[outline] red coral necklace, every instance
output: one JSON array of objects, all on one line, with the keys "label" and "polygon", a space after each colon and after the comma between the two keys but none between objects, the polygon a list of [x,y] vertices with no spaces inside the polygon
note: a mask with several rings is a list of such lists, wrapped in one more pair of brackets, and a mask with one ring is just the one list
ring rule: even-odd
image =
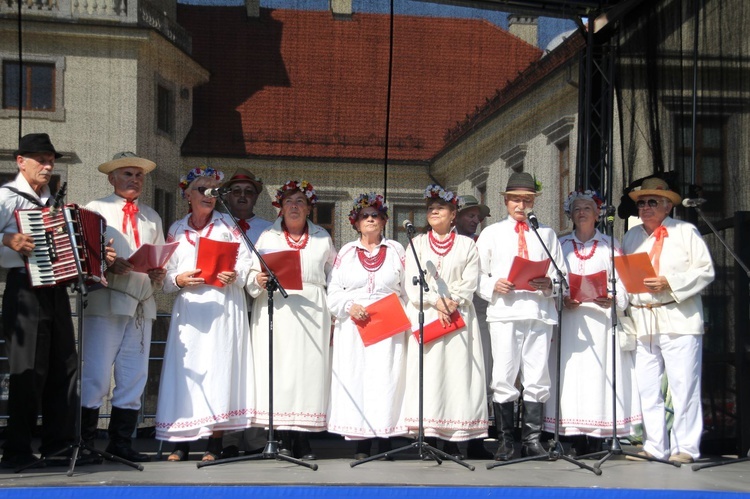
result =
[{"label": "red coral necklace", "polygon": [[282,228],[287,243],[290,248],[300,250],[304,249],[307,245],[309,240],[309,233],[307,224],[305,224],[305,228],[303,233],[299,240],[295,241],[292,236],[287,229],[285,224],[282,221]]},{"label": "red coral necklace", "polygon": [[365,270],[371,273],[375,272],[381,268],[385,260],[387,251],[387,246],[381,245],[378,253],[373,256],[366,256],[366,250],[363,248],[357,248],[357,255],[361,264]]},{"label": "red coral necklace", "polygon": [[453,246],[455,241],[456,233],[452,231],[449,236],[443,241],[439,241],[434,235],[434,231],[428,231],[428,239],[430,247],[435,254],[439,256],[444,256],[449,253]]},{"label": "red coral necklace", "polygon": [[[585,255],[581,254],[579,251],[577,243],[573,240],[574,252],[578,259],[583,261],[591,259],[593,257],[598,245],[598,240],[595,240],[593,244],[592,248],[589,254]],[[585,249],[585,243],[581,243],[581,250]]]}]

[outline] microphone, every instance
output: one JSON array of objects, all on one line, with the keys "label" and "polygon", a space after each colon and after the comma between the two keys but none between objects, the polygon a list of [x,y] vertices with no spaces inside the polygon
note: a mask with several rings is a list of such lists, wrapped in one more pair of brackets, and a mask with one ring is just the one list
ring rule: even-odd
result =
[{"label": "microphone", "polygon": [[54,215],[59,211],[63,204],[63,200],[66,194],[67,182],[64,182],[62,186],[55,195],[52,206],[50,209],[50,214]]},{"label": "microphone", "polygon": [[231,191],[230,187],[211,188],[203,187],[198,187],[196,190],[208,198],[215,198],[223,196]]},{"label": "microphone", "polygon": [[605,222],[609,224],[613,224],[614,222],[616,210],[617,209],[613,206],[608,206],[605,213]]},{"label": "microphone", "polygon": [[408,231],[406,232],[412,233],[416,232],[416,228],[415,227],[411,221],[407,219],[402,222],[402,226]]},{"label": "microphone", "polygon": [[535,230],[539,228],[539,222],[536,216],[533,212],[534,211],[529,211],[527,214],[527,219],[531,225]]},{"label": "microphone", "polygon": [[701,198],[687,198],[682,200],[682,205],[685,207],[697,207],[705,203],[708,200]]}]

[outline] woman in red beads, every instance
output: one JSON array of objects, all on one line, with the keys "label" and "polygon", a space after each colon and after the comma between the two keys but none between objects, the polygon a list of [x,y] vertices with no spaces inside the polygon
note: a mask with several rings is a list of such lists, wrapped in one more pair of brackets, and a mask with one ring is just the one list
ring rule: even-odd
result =
[{"label": "woman in red beads", "polygon": [[[256,245],[259,251],[299,250],[302,271],[303,290],[287,290],[288,298],[284,298],[277,292],[274,297],[274,335],[273,339],[274,393],[274,427],[280,430],[282,452],[307,460],[316,459],[307,438],[309,432],[321,432],[326,430],[330,383],[330,343],[331,319],[326,300],[326,281],[337,254],[327,231],[307,219],[318,198],[313,187],[308,181],[290,180],[277,190],[274,206],[280,209],[279,216],[272,226],[262,233]],[[254,423],[257,427],[269,425],[268,409],[268,351],[269,330],[268,325],[267,275],[256,262],[250,273],[247,289],[254,299],[251,330],[255,364],[256,413]]]},{"label": "woman in red beads", "polygon": [[369,193],[356,198],[348,219],[360,237],[343,246],[338,255],[328,283],[328,302],[330,311],[336,318],[332,369],[331,400],[329,411],[329,431],[343,435],[348,439],[358,440],[354,459],[363,459],[370,455],[373,439],[380,438],[379,453],[389,449],[389,437],[406,434],[407,428],[399,423],[405,384],[405,348],[409,331],[405,331],[365,347],[356,326],[367,322],[369,315],[365,307],[393,293],[403,302],[405,298],[404,287],[404,249],[399,242],[385,238],[384,232],[388,219],[388,208],[381,194]]},{"label": "woman in red beads", "polygon": [[[574,232],[559,239],[569,272],[570,293],[564,297],[564,309],[561,332],[561,362],[560,435],[573,436],[573,447],[578,455],[601,450],[601,439],[612,436],[612,353],[611,315],[612,295],[606,291],[610,287],[611,257],[611,239],[595,228],[601,212],[602,200],[594,190],[571,192],[562,207],[574,224]],[[636,384],[633,375],[634,360],[631,351],[622,351],[619,346],[616,350],[617,412],[617,435],[622,437],[634,434],[634,428],[641,420]],[[578,294],[580,275],[590,279],[597,274],[606,281],[605,288],[596,293]],[[553,432],[555,424],[555,404],[546,404],[545,409],[544,429]],[[628,295],[619,278],[617,284],[617,309],[623,311],[628,304]],[[555,355],[550,355],[550,373],[556,373]],[[555,399],[555,383],[551,388],[551,400]],[[620,254],[619,242],[615,241],[615,253]]]},{"label": "woman in red beads", "polygon": [[[189,442],[208,437],[208,447],[203,457],[204,462],[218,459],[221,451],[223,431],[250,427],[253,399],[253,385],[246,372],[251,369],[247,311],[244,288],[253,259],[231,220],[215,209],[216,199],[205,196],[202,191],[206,188],[218,187],[224,174],[209,167],[192,169],[182,180],[180,186],[190,206],[190,213],[170,227],[167,240],[180,243],[167,266],[163,291],[176,293],[163,363],[156,416],[156,435],[158,439],[176,442],[175,450],[168,456],[168,461],[183,461],[188,459]],[[196,251],[201,239],[240,243],[235,268],[218,272],[220,286],[206,284],[201,269],[196,269]]]},{"label": "woman in red beads", "polygon": [[[487,437],[488,420],[483,353],[478,324],[472,300],[478,283],[479,257],[474,241],[469,237],[457,235],[454,226],[459,200],[451,191],[447,191],[437,185],[429,185],[425,191],[427,210],[427,220],[431,230],[414,238],[416,253],[425,272],[429,292],[424,293],[424,317],[425,327],[436,321],[442,326],[449,325],[452,312],[458,311],[466,325],[424,345],[424,435],[445,440],[443,451],[460,458],[457,442]],[[418,390],[419,344],[413,335],[408,339],[407,370],[407,383],[405,401],[405,422],[413,433],[418,430]],[[418,329],[420,294],[418,287],[411,284],[412,277],[419,275],[412,250],[407,248],[405,269],[407,302],[406,310],[414,329]]]}]

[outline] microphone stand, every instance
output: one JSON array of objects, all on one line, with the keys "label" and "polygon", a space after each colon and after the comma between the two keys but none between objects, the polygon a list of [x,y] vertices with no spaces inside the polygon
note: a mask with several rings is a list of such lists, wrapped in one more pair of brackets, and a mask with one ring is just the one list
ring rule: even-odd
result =
[{"label": "microphone stand", "polygon": [[646,456],[623,450],[617,435],[617,389],[616,385],[617,375],[617,350],[619,346],[617,334],[617,299],[615,267],[615,251],[613,226],[614,222],[614,211],[605,218],[606,232],[610,239],[610,281],[612,298],[611,311],[611,327],[610,331],[611,339],[611,380],[612,386],[611,390],[612,396],[612,438],[609,450],[587,454],[579,457],[595,459],[602,456],[594,465],[595,470],[600,470],[602,464],[614,456],[620,455],[629,456],[641,459],[680,467],[681,463],[661,459],[654,457]]},{"label": "microphone stand", "polygon": [[[705,216],[701,209],[697,205],[693,207],[702,219],[721,243],[745,272],[747,277],[750,278],[750,270],[748,267],[742,260],[730,247],[719,233],[715,227]],[[740,457],[735,459],[722,461],[713,463],[693,464],[691,468],[694,472],[706,468],[720,466],[748,461],[750,461],[750,448],[745,457]],[[749,286],[748,294],[750,295],[750,288]]]},{"label": "microphone stand", "polygon": [[411,284],[419,286],[419,313],[418,317],[419,327],[419,337],[418,414],[419,423],[417,440],[408,445],[361,459],[350,463],[350,467],[383,458],[389,459],[391,456],[414,449],[418,450],[420,459],[434,459],[438,465],[442,464],[442,458],[450,460],[467,468],[474,472],[475,467],[426,443],[424,437],[423,405],[424,397],[424,292],[430,291],[425,278],[426,273],[422,268],[413,241],[415,229],[410,223],[407,227],[407,234],[409,242],[418,270],[418,276],[413,276]]},{"label": "microphone stand", "polygon": [[557,324],[554,328],[553,338],[555,345],[556,364],[557,368],[556,377],[555,418],[555,426],[553,439],[549,441],[548,453],[535,456],[528,456],[508,461],[498,461],[486,464],[487,469],[528,461],[554,461],[562,459],[592,472],[597,475],[601,475],[603,471],[591,467],[565,454],[559,439],[561,385],[560,381],[561,361],[561,331],[563,307],[563,289],[567,290],[569,286],[564,274],[553,258],[549,249],[545,244],[538,232],[538,222],[535,217],[529,220],[532,229],[549,258],[556,272],[556,279],[552,282],[556,293]]},{"label": "microphone stand", "polygon": [[[78,334],[78,352],[76,380],[75,402],[77,406],[75,416],[75,429],[74,442],[56,452],[24,466],[14,469],[15,473],[34,467],[68,451],[72,451],[67,472],[68,477],[73,477],[80,449],[88,450],[91,455],[97,455],[111,461],[115,461],[129,466],[140,471],[144,470],[143,465],[125,459],[87,444],[82,437],[82,406],[81,395],[83,356],[83,350],[85,331],[83,317],[83,311],[87,304],[88,289],[84,279],[83,265],[78,249],[83,246],[86,242],[77,240],[75,224],[67,207],[61,205],[67,183],[65,183],[56,197],[54,206],[50,208],[50,212],[61,210],[65,224],[65,228],[71,248],[77,273],[77,281],[70,287],[78,294],[76,299]],[[102,262],[104,262],[105,248],[105,235],[106,225],[100,228],[100,244],[99,248]]]},{"label": "microphone stand", "polygon": [[268,357],[269,379],[268,385],[269,429],[266,444],[262,452],[247,456],[241,456],[210,461],[202,461],[197,463],[197,468],[242,461],[253,460],[264,460],[275,459],[285,461],[312,469],[317,471],[318,465],[279,453],[280,442],[274,438],[273,412],[273,380],[274,376],[273,355],[273,321],[274,301],[273,297],[274,291],[278,290],[284,298],[288,298],[288,294],[247,235],[239,226],[238,221],[228,208],[221,194],[217,198],[217,202],[231,218],[235,227],[241,235],[246,245],[258,259],[261,267],[268,275],[266,289],[268,298],[267,303],[269,345],[268,350]]}]

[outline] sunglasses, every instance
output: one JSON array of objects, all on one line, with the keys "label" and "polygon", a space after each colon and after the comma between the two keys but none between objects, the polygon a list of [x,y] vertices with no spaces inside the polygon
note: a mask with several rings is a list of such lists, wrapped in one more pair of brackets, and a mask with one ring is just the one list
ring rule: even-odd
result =
[{"label": "sunglasses", "polygon": [[256,194],[256,191],[252,189],[233,189],[230,191],[233,196],[239,197],[244,195],[245,197],[249,197]]},{"label": "sunglasses", "polygon": [[647,200],[638,200],[636,203],[637,208],[640,209],[644,208],[647,204],[649,208],[656,208],[660,203],[660,201],[654,199],[651,199]]},{"label": "sunglasses", "polygon": [[380,218],[380,214],[376,212],[371,212],[373,213],[362,213],[359,218],[362,220],[367,220],[365,219],[371,218],[375,220],[377,220]]}]

